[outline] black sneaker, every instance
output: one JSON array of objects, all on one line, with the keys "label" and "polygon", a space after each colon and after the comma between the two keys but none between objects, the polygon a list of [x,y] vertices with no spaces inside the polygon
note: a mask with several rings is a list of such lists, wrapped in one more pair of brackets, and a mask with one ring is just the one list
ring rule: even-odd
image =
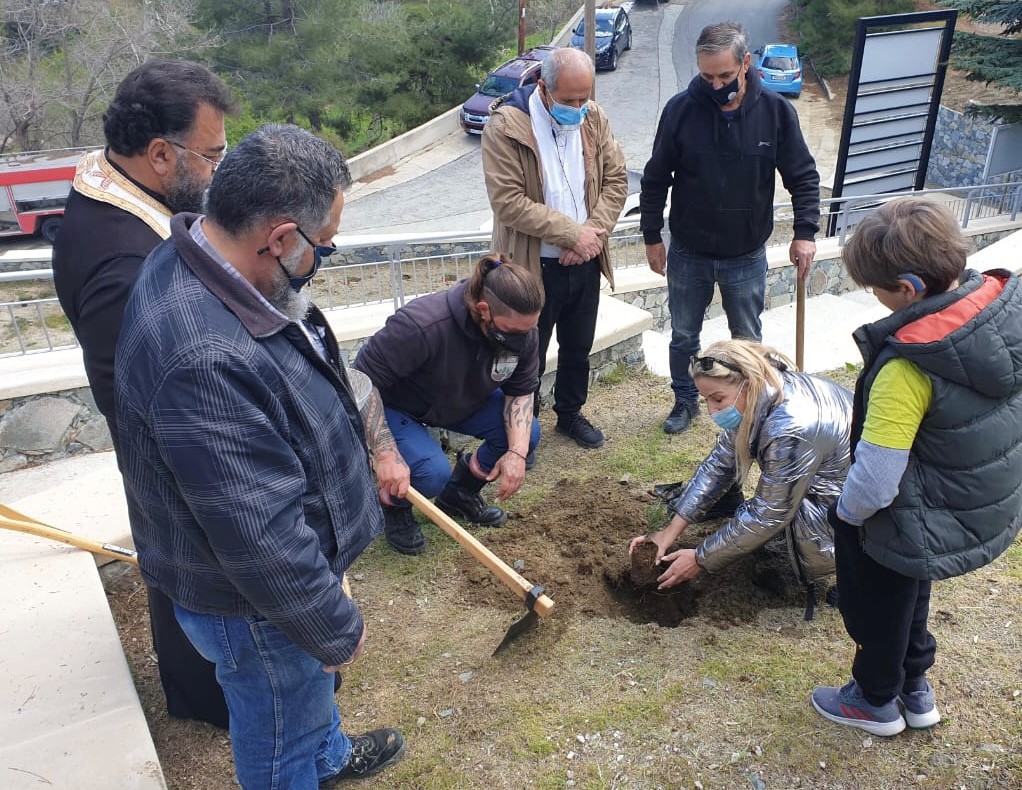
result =
[{"label": "black sneaker", "polygon": [[[733,517],[738,508],[745,500],[742,490],[737,484],[733,484],[718,501],[707,512],[703,518],[704,521]],[[654,485],[651,490],[652,494],[668,504],[683,493],[687,485],[687,481],[682,481]]]},{"label": "black sneaker", "polygon": [[705,521],[733,517],[738,508],[744,503],[745,498],[741,488],[737,484],[733,484],[725,493],[720,500],[711,507],[704,517]]},{"label": "black sneaker", "polygon": [[337,774],[319,783],[320,788],[332,788],[339,782],[347,779],[362,778],[376,773],[397,762],[404,754],[406,746],[403,736],[397,730],[389,728],[381,728],[361,735],[351,736],[351,754],[348,764]]},{"label": "black sneaker", "polygon": [[651,493],[666,503],[669,503],[683,492],[688,482],[683,480],[672,483],[657,484],[651,489]]},{"label": "black sneaker", "polygon": [[695,416],[698,414],[698,401],[677,401],[663,424],[663,429],[666,434],[677,434],[687,430]]},{"label": "black sneaker", "polygon": [[604,442],[604,436],[602,432],[591,424],[581,413],[569,416],[559,416],[556,426],[556,431],[571,438],[582,447],[592,449],[601,447]]},{"label": "black sneaker", "polygon": [[427,543],[419,525],[411,511],[411,507],[398,507],[383,505],[384,523],[384,533],[389,544],[397,551],[403,554],[413,556],[421,554],[426,551]]}]

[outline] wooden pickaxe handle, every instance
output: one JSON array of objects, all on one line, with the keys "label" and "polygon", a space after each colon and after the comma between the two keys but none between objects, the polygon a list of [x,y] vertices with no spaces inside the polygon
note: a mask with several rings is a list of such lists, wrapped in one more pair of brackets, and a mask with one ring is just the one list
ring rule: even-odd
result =
[{"label": "wooden pickaxe handle", "polygon": [[[485,566],[506,586],[517,594],[523,600],[527,600],[533,585],[516,571],[508,565],[417,490],[410,486],[406,498],[432,522],[456,541],[471,555]],[[555,602],[544,594],[537,597],[532,609],[545,618],[552,610]]]},{"label": "wooden pickaxe handle", "polygon": [[0,527],[57,541],[101,555],[138,565],[136,552],[132,549],[79,536],[61,529],[50,526],[24,515],[4,505],[0,505]]}]

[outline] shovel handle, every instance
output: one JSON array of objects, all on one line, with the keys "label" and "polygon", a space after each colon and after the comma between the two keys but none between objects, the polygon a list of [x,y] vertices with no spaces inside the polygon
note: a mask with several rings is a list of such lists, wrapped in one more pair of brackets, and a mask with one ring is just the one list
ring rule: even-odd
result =
[{"label": "shovel handle", "polygon": [[[410,486],[406,498],[432,522],[457,542],[471,555],[485,566],[506,586],[513,591],[524,601],[533,588],[532,584],[508,565],[417,490]],[[544,594],[537,597],[532,609],[541,616],[546,617],[551,611],[554,605],[553,600]]]},{"label": "shovel handle", "polygon": [[97,554],[128,562],[132,564],[138,565],[137,555],[134,550],[109,543],[105,543],[75,535],[69,532],[43,524],[32,519],[22,520],[27,517],[16,518],[8,517],[10,513],[15,512],[4,506],[0,512],[0,528],[8,529],[37,536],[64,543]]}]

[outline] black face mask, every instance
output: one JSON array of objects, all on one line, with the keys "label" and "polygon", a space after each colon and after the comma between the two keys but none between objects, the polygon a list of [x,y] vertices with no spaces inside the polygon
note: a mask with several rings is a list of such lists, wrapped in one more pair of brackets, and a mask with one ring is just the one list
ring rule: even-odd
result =
[{"label": "black face mask", "polygon": [[726,85],[716,89],[712,88],[711,84],[703,81],[704,89],[714,102],[721,106],[725,106],[737,97],[740,87],[739,78],[736,76],[734,80]]},{"label": "black face mask", "polygon": [[491,321],[489,325],[488,335],[492,343],[499,348],[516,355],[521,355],[525,347],[528,336],[528,333],[506,333],[496,328],[495,324]]}]

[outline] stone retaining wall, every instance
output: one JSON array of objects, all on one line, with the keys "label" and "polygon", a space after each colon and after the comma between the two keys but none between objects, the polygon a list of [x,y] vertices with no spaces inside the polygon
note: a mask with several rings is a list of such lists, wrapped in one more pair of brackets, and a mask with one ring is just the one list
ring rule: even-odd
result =
[{"label": "stone retaining wall", "polygon": [[88,387],[0,401],[0,473],[80,454],[111,449],[112,443],[105,419],[99,411]]},{"label": "stone retaining wall", "polygon": [[[99,412],[88,388],[84,387],[0,401],[0,473],[65,457],[111,448],[111,442],[105,420]],[[644,364],[641,333],[595,353],[591,358],[591,381],[595,381],[621,365],[635,367]],[[825,293],[841,294],[855,288],[838,258],[817,260],[807,283],[807,296]],[[665,332],[670,326],[666,287],[613,293],[614,297],[650,313],[654,319],[654,329]],[[794,301],[794,268],[788,265],[769,269],[767,281],[766,310]],[[974,235],[973,241],[977,249],[981,249],[1011,231]],[[541,396],[544,403],[550,402],[555,372],[544,375],[541,385]],[[352,359],[365,341],[364,337],[346,344],[347,356]],[[711,318],[723,313],[716,294],[706,316]]]},{"label": "stone retaining wall", "polygon": [[[89,388],[85,387],[8,400],[0,401],[0,473],[86,453],[110,449],[112,444],[105,418],[99,413]],[[622,365],[637,367],[644,363],[641,334],[602,350],[592,355],[590,380],[594,382]],[[543,402],[551,402],[555,372],[545,375],[540,385]]]},{"label": "stone retaining wall", "polygon": [[[857,288],[848,275],[839,259],[815,261],[807,285],[807,296],[815,296],[825,293],[840,294]],[[645,310],[653,316],[655,331],[669,331],[670,323],[666,286],[616,294],[614,296],[634,306]],[[790,266],[768,269],[765,304],[767,310],[790,303],[795,300],[794,268]],[[715,291],[713,300],[707,310],[705,318],[710,319],[723,314],[719,293]]]},{"label": "stone retaining wall", "polygon": [[940,105],[939,109],[927,173],[926,182],[931,187],[954,187],[981,184],[992,134],[992,124],[986,118],[970,116]]}]

